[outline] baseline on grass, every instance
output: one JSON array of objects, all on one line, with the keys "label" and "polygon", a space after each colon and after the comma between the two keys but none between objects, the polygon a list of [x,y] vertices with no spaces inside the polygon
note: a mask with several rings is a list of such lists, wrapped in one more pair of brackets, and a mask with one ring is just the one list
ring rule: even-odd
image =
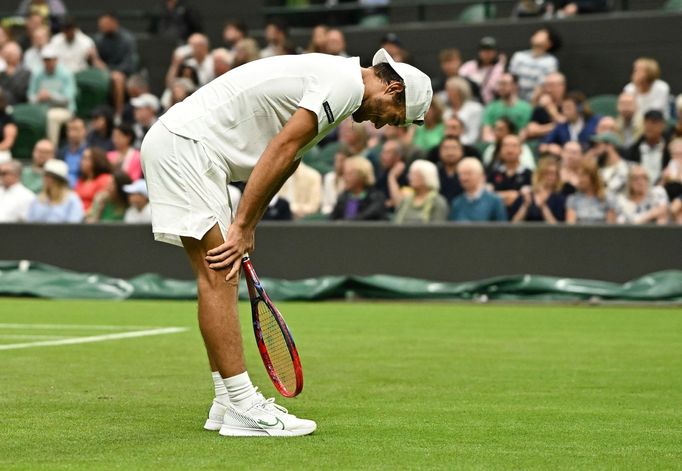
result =
[{"label": "baseline on grass", "polygon": [[294,397],[302,391],[303,385],[303,374],[299,355],[292,336],[283,318],[266,293],[255,271],[248,253],[242,257],[242,268],[244,272],[249,294],[252,312],[253,328],[260,354],[268,374],[276,389],[285,397]]}]

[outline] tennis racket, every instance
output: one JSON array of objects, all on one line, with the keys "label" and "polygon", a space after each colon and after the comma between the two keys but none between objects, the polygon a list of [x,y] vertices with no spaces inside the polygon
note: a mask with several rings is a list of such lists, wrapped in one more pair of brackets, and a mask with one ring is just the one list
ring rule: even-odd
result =
[{"label": "tennis racket", "polygon": [[303,375],[299,356],[292,336],[282,316],[267,295],[252,265],[249,255],[245,254],[242,258],[242,268],[244,272],[251,304],[254,333],[260,354],[268,374],[276,389],[285,397],[293,397],[299,394],[303,387]]}]

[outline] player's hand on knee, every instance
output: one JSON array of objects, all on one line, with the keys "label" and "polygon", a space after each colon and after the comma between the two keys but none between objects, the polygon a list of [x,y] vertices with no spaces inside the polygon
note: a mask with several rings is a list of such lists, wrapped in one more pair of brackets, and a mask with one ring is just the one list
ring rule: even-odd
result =
[{"label": "player's hand on knee", "polygon": [[241,266],[241,260],[244,254],[254,250],[254,238],[253,231],[244,231],[236,226],[232,226],[228,232],[227,240],[223,244],[208,251],[206,258],[210,268],[214,270],[221,270],[230,268],[225,280],[228,280],[237,275]]}]

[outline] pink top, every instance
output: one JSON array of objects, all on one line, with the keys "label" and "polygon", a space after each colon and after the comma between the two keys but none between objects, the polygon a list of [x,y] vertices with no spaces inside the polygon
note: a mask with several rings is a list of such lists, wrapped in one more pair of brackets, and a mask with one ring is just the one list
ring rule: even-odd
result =
[{"label": "pink top", "polygon": [[458,72],[460,76],[467,78],[477,83],[480,87],[482,96],[484,103],[488,103],[494,99],[497,88],[497,83],[504,72],[506,59],[504,55],[501,54],[498,62],[493,65],[481,67],[476,60],[471,60],[464,63],[460,68]]},{"label": "pink top", "polygon": [[104,190],[112,178],[112,174],[102,174],[91,180],[86,180],[79,178],[75,186],[75,191],[83,202],[83,209],[87,212],[90,208],[96,194]]},{"label": "pink top", "polygon": [[128,150],[125,156],[121,160],[120,153],[115,150],[107,152],[107,157],[115,168],[119,168],[128,174],[134,182],[142,177],[142,171],[140,155],[139,151],[131,147]]}]

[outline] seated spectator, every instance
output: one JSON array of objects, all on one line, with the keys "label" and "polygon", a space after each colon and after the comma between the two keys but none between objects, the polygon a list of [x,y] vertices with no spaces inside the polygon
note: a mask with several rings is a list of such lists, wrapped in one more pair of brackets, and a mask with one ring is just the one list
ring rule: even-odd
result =
[{"label": "seated spectator", "polygon": [[184,0],[165,0],[163,3],[163,8],[155,28],[157,34],[169,39],[186,41],[192,33],[198,33],[202,31],[202,23],[198,12]]},{"label": "seated spectator", "polygon": [[358,221],[385,220],[385,198],[382,192],[373,188],[374,182],[374,174],[372,165],[365,157],[349,157],[344,163],[344,192],[340,195],[330,216],[331,220],[351,220]]},{"label": "seated spectator", "polygon": [[223,45],[234,54],[237,53],[235,49],[237,44],[248,37],[248,27],[242,20],[230,19],[225,22],[223,30]]},{"label": "seated spectator", "polygon": [[622,158],[619,151],[619,146],[620,142],[615,134],[610,132],[596,134],[592,139],[596,144],[594,149],[597,163],[600,169],[601,176],[609,196],[622,193],[625,189],[627,183],[629,170],[627,163]]},{"label": "seated spectator", "polygon": [[[481,154],[475,146],[462,144],[461,139],[465,126],[461,119],[456,116],[451,116],[444,121],[444,135],[455,137],[462,145],[463,152],[464,156],[475,157],[479,159],[481,158]],[[440,146],[436,146],[429,151],[426,158],[433,163],[438,163],[440,160],[439,152],[440,150]]]},{"label": "seated spectator", "polygon": [[312,31],[310,40],[306,49],[305,52],[310,53],[325,53],[326,47],[327,34],[329,30],[328,26],[323,24],[319,24],[314,27]]},{"label": "seated spectator", "polygon": [[8,161],[12,159],[11,151],[16,139],[18,133],[18,129],[11,114],[7,112],[9,104],[6,95],[0,87],[0,163]]},{"label": "seated spectator", "polygon": [[85,214],[89,211],[96,194],[104,190],[109,184],[112,178],[112,170],[111,165],[107,159],[105,151],[98,148],[87,148],[84,153],[81,160],[81,166],[79,178],[75,186],[75,190],[82,202]]},{"label": "seated spectator", "polygon": [[[578,183],[579,170],[584,158],[580,144],[574,141],[569,141],[564,146],[560,155],[561,159],[560,177],[562,185],[561,190],[561,194],[568,195],[575,193]],[[545,154],[549,155],[553,154]]]},{"label": "seated spectator", "polygon": [[321,183],[321,176],[319,172],[301,161],[299,166],[291,176],[286,181],[279,192],[279,196],[285,199],[289,202],[291,211],[295,219],[301,219],[316,213],[320,210],[322,192]]},{"label": "seated spectator", "polygon": [[459,180],[464,192],[453,200],[449,217],[449,220],[465,222],[507,221],[507,214],[502,199],[494,193],[488,191],[485,187],[485,176],[483,166],[478,159],[468,157],[461,160],[457,169]]},{"label": "seated spectator", "polygon": [[322,197],[321,210],[323,214],[327,215],[331,213],[336,203],[339,194],[343,193],[344,187],[343,175],[344,169],[344,162],[349,155],[341,149],[335,154],[334,166],[334,170],[328,172],[323,176],[322,191]]},{"label": "seated spectator", "polygon": [[[407,127],[401,126],[385,126],[380,129],[381,135],[376,137],[383,136],[383,142],[387,142],[391,140],[395,140],[401,145],[404,157],[403,161],[408,165],[415,160],[426,158],[427,152],[412,143],[412,137]],[[376,151],[380,152],[384,143],[379,143],[368,152],[368,158],[372,161],[379,161],[372,156]],[[437,149],[438,144],[436,144]]]},{"label": "seated spectator", "polygon": [[605,194],[605,188],[599,172],[598,167],[595,162],[584,160],[579,167],[577,184],[575,193],[567,197],[566,206],[566,221],[568,224],[585,223],[601,223],[606,222],[608,218],[613,217],[609,214],[612,210],[611,205]]},{"label": "seated spectator", "polygon": [[624,92],[619,95],[617,105],[618,116],[616,118],[616,133],[622,143],[625,147],[630,147],[635,141],[639,139],[643,132],[643,119],[642,114],[638,112],[635,94]]},{"label": "seated spectator", "polygon": [[631,169],[628,179],[626,192],[615,196],[613,204],[613,211],[609,213],[609,222],[621,224],[649,224],[653,223],[661,225],[668,223],[668,198],[664,189],[660,186],[650,187],[647,171],[640,166],[634,165]]},{"label": "seated spectator", "polygon": [[534,101],[535,107],[531,116],[530,122],[523,132],[524,139],[541,139],[550,133],[557,125],[565,122],[565,118],[561,109],[561,105],[565,97],[566,89],[566,80],[564,75],[558,72],[554,72],[546,76],[544,81],[542,87],[538,89]]},{"label": "seated spectator", "polygon": [[661,112],[666,120],[669,118],[669,104],[670,88],[668,84],[660,79],[661,72],[658,62],[654,59],[645,57],[641,57],[634,61],[631,78],[631,82],[625,86],[624,91],[634,95],[637,105],[637,109],[639,113],[644,114],[651,110],[657,110]]},{"label": "seated spectator", "polygon": [[510,208],[509,212],[513,223],[525,222],[545,222],[549,224],[554,224],[565,221],[566,200],[564,195],[560,193],[561,183],[559,172],[560,167],[556,158],[551,156],[540,159],[536,170],[533,175],[533,182],[532,187],[523,187],[520,194]]},{"label": "seated spectator", "polygon": [[676,137],[669,143],[668,147],[670,156],[670,160],[667,166],[665,167],[662,178],[662,183],[671,201],[672,201],[682,195],[682,138]]},{"label": "seated spectator", "polygon": [[166,85],[169,89],[173,81],[178,75],[178,70],[183,63],[197,71],[198,86],[204,85],[215,78],[213,57],[210,53],[210,46],[209,39],[204,35],[200,33],[195,33],[190,36],[187,44],[180,47],[174,51],[172,60],[166,76]]},{"label": "seated spectator", "polygon": [[457,166],[464,156],[463,147],[459,139],[454,136],[446,135],[443,139],[440,145],[440,160],[437,165],[440,191],[449,207],[455,197],[459,196],[463,191],[457,173]]},{"label": "seated spectator", "polygon": [[76,86],[73,74],[61,65],[53,48],[48,45],[40,52],[43,58],[44,68],[37,73],[32,75],[28,93],[29,100],[33,103],[45,105],[47,109],[47,138],[57,147],[62,125],[72,117],[75,110]]},{"label": "seated spectator", "polygon": [[234,59],[234,56],[231,52],[224,48],[218,48],[211,51],[211,55],[213,62],[214,66],[213,73],[214,77],[218,77],[231,70]]},{"label": "seated spectator", "polygon": [[124,191],[128,196],[128,200],[129,206],[126,211],[124,217],[124,222],[127,224],[151,224],[151,208],[149,204],[148,193],[146,183],[144,179],[140,179],[132,183],[123,187]]},{"label": "seated spectator", "polygon": [[[496,167],[500,164],[500,153],[502,140],[508,135],[515,135],[517,127],[506,117],[502,117],[495,122],[493,130],[495,142],[487,146],[483,152],[482,161],[485,167],[490,170]],[[522,166],[531,170],[535,170],[535,158],[532,151],[526,143],[522,144],[521,161]]]},{"label": "seated spectator", "polygon": [[482,140],[486,142],[495,142],[495,136],[493,127],[500,118],[506,118],[514,124],[516,130],[523,130],[528,124],[531,118],[532,110],[530,103],[520,99],[517,94],[516,78],[512,74],[504,73],[499,79],[497,88],[499,99],[493,101],[486,106],[484,111]]},{"label": "seated spectator", "polygon": [[123,113],[121,117],[121,122],[130,124],[134,123],[134,108],[130,102],[133,99],[150,92],[149,83],[143,74],[138,73],[130,76],[126,81],[126,96],[130,98],[125,103]]},{"label": "seated spectator", "polygon": [[443,119],[443,108],[437,99],[432,99],[431,105],[424,116],[424,122],[423,126],[413,126],[407,131],[413,133],[412,144],[416,147],[421,149],[427,152],[438,145],[442,139],[444,131]]},{"label": "seated spectator", "polygon": [[391,210],[395,208],[393,205],[393,201],[390,197],[390,191],[389,176],[396,166],[402,169],[400,173],[395,176],[400,186],[406,186],[408,182],[404,164],[405,160],[404,149],[403,145],[396,139],[385,141],[380,154],[380,158],[379,167],[376,172],[376,179],[375,188],[383,193],[386,203],[387,208]]},{"label": "seated spectator", "polygon": [[233,68],[235,68],[246,63],[256,60],[260,58],[261,52],[257,42],[252,38],[245,38],[239,41],[235,47]]},{"label": "seated spectator", "polygon": [[130,101],[134,108],[134,116],[135,122],[133,126],[133,130],[135,134],[134,148],[139,149],[146,134],[154,123],[157,121],[157,114],[159,111],[159,100],[153,95],[148,93],[139,96]]},{"label": "seated spectator", "polygon": [[110,74],[115,115],[120,118],[122,116],[125,100],[125,86],[126,78],[136,72],[138,59],[137,46],[134,36],[127,30],[120,25],[118,17],[112,12],[107,12],[98,18],[98,33],[94,39],[98,55],[106,66]]},{"label": "seated spectator", "polygon": [[489,173],[488,180],[492,188],[503,201],[506,207],[509,208],[519,196],[522,188],[531,185],[532,173],[530,169],[523,167],[520,160],[522,148],[520,138],[515,135],[511,134],[502,139],[500,153],[500,165],[492,169]]},{"label": "seated spectator", "polygon": [[50,32],[48,27],[44,25],[39,25],[33,32],[31,36],[31,47],[25,50],[23,60],[24,67],[25,67],[33,74],[38,73],[43,67],[42,49],[50,43]]},{"label": "seated spectator", "polygon": [[5,62],[5,66],[4,70],[0,70],[0,91],[2,91],[9,105],[13,105],[26,102],[29,83],[31,76],[31,71],[22,65],[22,52],[18,43],[14,42],[8,42],[1,49],[0,54]]},{"label": "seated spectator", "polygon": [[40,15],[45,23],[49,23],[58,26],[60,19],[67,14],[67,10],[62,0],[21,0],[16,13],[19,16],[25,17],[29,15]]},{"label": "seated spectator", "polygon": [[106,66],[99,58],[94,41],[80,30],[74,18],[69,16],[63,21],[61,26],[62,32],[54,36],[50,41],[50,45],[56,52],[60,63],[74,75],[89,68],[90,66],[102,68],[106,68]]},{"label": "seated spectator", "polygon": [[424,160],[415,160],[410,167],[408,174],[409,186],[405,188],[400,187],[397,178],[405,172],[405,164],[401,161],[389,171],[389,182],[390,196],[396,211],[393,221],[398,224],[409,223],[420,223],[441,222],[447,220],[448,208],[446,200],[439,192],[439,179],[437,167],[431,162]]},{"label": "seated spectator", "polygon": [[562,110],[566,121],[555,126],[553,130],[543,139],[543,144],[540,145],[540,152],[550,152],[558,154],[565,143],[569,141],[578,141],[585,150],[590,145],[590,139],[595,133],[600,117],[592,113],[587,103],[584,95],[580,92],[573,92],[568,94],[562,103]]},{"label": "seated spectator", "polygon": [[288,201],[285,199],[275,195],[268,205],[268,206],[261,220],[272,221],[291,221],[293,217]]},{"label": "seated spectator", "polygon": [[458,76],[459,70],[462,64],[461,54],[459,50],[455,48],[451,48],[447,49],[443,49],[439,53],[440,75],[432,79],[432,88],[435,96],[439,96],[444,103],[447,99],[447,95],[444,92],[446,83],[450,78]]},{"label": "seated spectator", "polygon": [[129,206],[127,194],[124,192],[123,187],[132,183],[132,181],[126,173],[121,171],[115,171],[104,190],[97,193],[87,214],[85,221],[89,223],[104,222],[123,221],[125,213]]},{"label": "seated spectator", "polygon": [[58,158],[66,162],[68,169],[68,180],[71,187],[75,186],[80,170],[80,163],[84,152],[87,147],[86,142],[86,128],[83,120],[79,118],[72,118],[67,124],[67,143],[59,150]]},{"label": "seated spectator", "polygon": [[473,145],[478,141],[483,119],[483,106],[478,102],[473,100],[471,88],[465,78],[458,77],[453,77],[448,80],[446,84],[446,89],[448,100],[446,104],[446,108],[443,114],[443,118],[446,119],[453,115],[459,117],[465,126],[463,133],[460,139],[464,145]]},{"label": "seated spectator", "polygon": [[626,151],[626,159],[639,164],[646,169],[649,175],[649,181],[653,184],[657,183],[664,169],[670,160],[670,155],[668,151],[668,142],[665,135],[666,123],[663,114],[657,110],[650,110],[644,114],[644,128],[643,135]]},{"label": "seated spectator", "polygon": [[676,116],[676,120],[671,130],[671,137],[682,137],[682,94],[679,94],[675,102]]},{"label": "seated spectator", "polygon": [[26,222],[29,208],[36,196],[33,192],[25,187],[21,181],[21,175],[22,167],[20,162],[16,160],[11,160],[6,162],[0,163],[0,223],[11,223]]},{"label": "seated spectator", "polygon": [[325,44],[325,53],[332,55],[343,57],[349,57],[346,51],[346,44],[345,37],[342,31],[336,28],[332,28],[328,30],[326,39]]},{"label": "seated spectator", "polygon": [[[47,25],[42,15],[33,13],[29,13],[28,15],[24,16],[25,22],[23,30],[14,36],[14,38],[19,44],[22,50],[25,51],[31,48],[31,43],[33,34],[37,28]],[[6,36],[8,33],[4,33],[4,29],[0,26],[0,44],[4,44],[9,38],[2,40],[3,32]]]},{"label": "seated spectator", "polygon": [[478,48],[477,58],[466,62],[459,68],[459,75],[472,81],[478,86],[482,100],[484,104],[492,102],[499,87],[499,81],[503,74],[506,66],[506,56],[499,53],[496,41],[494,37],[486,36],[480,40]]},{"label": "seated spectator", "polygon": [[380,48],[384,48],[394,60],[396,62],[401,63],[405,63],[409,62],[409,53],[403,46],[403,44],[398,35],[392,32],[390,32],[383,36],[380,42]]},{"label": "seated spectator", "polygon": [[542,27],[535,32],[531,37],[530,42],[531,49],[516,52],[512,55],[509,66],[509,72],[518,77],[519,95],[523,100],[530,101],[536,88],[541,85],[548,74],[559,71],[559,64],[557,58],[553,55],[560,47],[561,41],[557,34],[551,29],[546,27]]},{"label": "seated spectator", "polygon": [[287,53],[287,44],[289,40],[289,29],[286,23],[282,20],[278,18],[274,18],[267,21],[265,28],[265,38],[267,45],[260,52],[260,57],[263,58],[278,55],[282,55]]},{"label": "seated spectator", "polygon": [[27,222],[52,223],[78,223],[82,221],[84,216],[82,203],[75,192],[71,191],[68,184],[69,168],[65,162],[55,159],[50,159],[45,163],[44,172],[43,190],[31,204],[27,218]]},{"label": "seated spectator", "polygon": [[363,155],[367,154],[368,148],[368,135],[366,127],[360,123],[356,123],[351,119],[345,119],[339,126],[339,143],[343,144],[351,155]]},{"label": "seated spectator", "polygon": [[45,163],[49,160],[55,158],[55,149],[52,143],[46,139],[42,139],[35,143],[32,153],[32,163],[24,168],[21,177],[23,185],[36,194],[40,193],[42,189],[44,170]]},{"label": "seated spectator", "polygon": [[123,124],[115,127],[112,134],[112,138],[114,149],[107,153],[107,157],[114,170],[120,170],[126,173],[130,177],[132,181],[136,181],[142,177],[142,172],[140,152],[132,146],[135,136],[133,129],[128,124]]},{"label": "seated spectator", "polygon": [[106,105],[96,107],[92,112],[91,117],[91,128],[86,138],[86,143],[88,147],[98,147],[108,152],[113,149],[112,137],[113,121],[113,113],[110,107]]}]

